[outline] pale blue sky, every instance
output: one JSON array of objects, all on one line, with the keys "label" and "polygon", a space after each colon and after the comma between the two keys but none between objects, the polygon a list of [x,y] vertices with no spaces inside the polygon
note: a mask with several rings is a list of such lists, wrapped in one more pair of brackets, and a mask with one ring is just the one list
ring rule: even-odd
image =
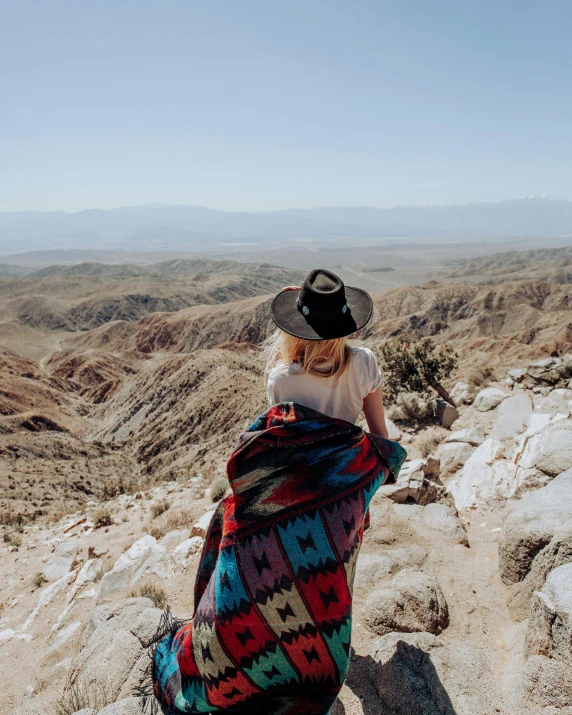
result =
[{"label": "pale blue sky", "polygon": [[69,0],[0,0],[0,210],[105,208],[146,203],[188,203],[226,209],[262,210],[275,208],[365,204],[380,206],[495,200],[542,193],[572,199],[572,2],[568,0],[393,0]]}]

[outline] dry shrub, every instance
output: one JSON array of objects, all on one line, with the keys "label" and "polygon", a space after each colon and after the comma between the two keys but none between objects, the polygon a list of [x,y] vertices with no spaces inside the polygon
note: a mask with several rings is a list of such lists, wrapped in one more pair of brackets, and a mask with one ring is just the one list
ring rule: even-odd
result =
[{"label": "dry shrub", "polygon": [[420,422],[429,417],[430,411],[426,401],[417,393],[400,393],[397,397],[394,405],[389,408],[388,415],[391,419],[404,422]]},{"label": "dry shrub", "polygon": [[446,430],[444,430],[433,428],[422,433],[417,437],[416,442],[418,448],[421,456],[425,458],[432,454],[441,443],[447,434]]},{"label": "dry shrub", "polygon": [[132,492],[135,485],[133,479],[128,480],[123,475],[116,478],[109,479],[103,486],[103,499],[107,500],[119,495]]},{"label": "dry shrub", "polygon": [[226,476],[222,475],[217,475],[213,480],[210,486],[210,493],[212,502],[217,502],[224,497],[226,492],[229,487],[229,482]]},{"label": "dry shrub", "polygon": [[183,529],[191,529],[195,522],[190,511],[184,511],[170,511],[162,518],[155,523],[148,525],[145,530],[152,536],[157,539],[161,538],[171,531]]},{"label": "dry shrub", "polygon": [[22,526],[29,520],[29,516],[19,513],[15,513],[11,511],[2,511],[0,514],[0,525],[2,525],[16,528],[20,531],[22,530]]},{"label": "dry shrub", "polygon": [[99,507],[93,514],[93,518],[94,528],[98,528],[107,527],[113,525],[113,520],[111,512],[107,507]]},{"label": "dry shrub", "polygon": [[33,579],[31,579],[34,590],[40,589],[42,585],[47,582],[47,581],[44,576],[41,572],[36,572],[32,578]]},{"label": "dry shrub", "polygon": [[8,545],[18,548],[22,545],[22,540],[20,536],[16,533],[11,531],[5,531],[3,535],[3,541]]},{"label": "dry shrub", "polygon": [[71,715],[85,709],[93,709],[97,711],[113,703],[114,699],[111,685],[106,683],[94,682],[85,683],[82,679],[78,679],[72,683],[68,682],[61,694],[56,691],[56,700],[53,702],[55,715]]},{"label": "dry shrub", "polygon": [[488,384],[496,379],[494,370],[488,365],[475,367],[470,370],[467,376],[467,381],[470,386],[477,388]]},{"label": "dry shrub", "polygon": [[170,509],[171,505],[169,501],[165,499],[161,499],[161,500],[150,505],[150,515],[151,519],[154,519]]},{"label": "dry shrub", "polygon": [[134,589],[129,593],[129,597],[133,598],[136,597],[142,597],[149,598],[157,608],[164,610],[168,601],[168,594],[164,589],[151,583],[146,583],[141,585],[138,589]]}]

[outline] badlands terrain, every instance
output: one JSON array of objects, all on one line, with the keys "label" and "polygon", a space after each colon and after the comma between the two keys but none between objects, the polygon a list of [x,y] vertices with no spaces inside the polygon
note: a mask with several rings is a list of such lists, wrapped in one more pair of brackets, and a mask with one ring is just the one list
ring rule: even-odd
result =
[{"label": "badlands terrain", "polygon": [[[0,511],[3,540],[0,551],[0,693],[4,713],[62,715],[128,715],[140,711],[140,701],[132,697],[147,659],[146,650],[167,604],[180,619],[191,615],[193,579],[209,515],[224,491],[224,464],[239,434],[266,405],[260,346],[272,328],[268,309],[272,293],[303,278],[299,270],[252,262],[180,259],[150,265],[93,263],[46,267],[0,278]],[[509,715],[572,714],[570,671],[572,656],[572,471],[572,286],[549,271],[565,268],[565,250],[531,255],[500,254],[480,263],[453,266],[419,286],[398,285],[374,295],[375,317],[356,339],[376,349],[381,341],[404,332],[454,345],[460,365],[448,384],[459,410],[446,409],[441,420],[392,409],[391,437],[402,441],[410,456],[397,485],[382,488],[374,501],[356,576],[352,667],[332,715]]]}]

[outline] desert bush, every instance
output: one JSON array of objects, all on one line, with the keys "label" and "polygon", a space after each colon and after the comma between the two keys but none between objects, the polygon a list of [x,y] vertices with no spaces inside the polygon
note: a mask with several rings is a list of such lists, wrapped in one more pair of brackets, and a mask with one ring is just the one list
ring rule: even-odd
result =
[{"label": "desert bush", "polygon": [[475,367],[469,370],[467,377],[467,381],[470,386],[478,388],[495,380],[495,371],[489,366],[478,366],[480,367]]},{"label": "desert bush", "polygon": [[28,516],[20,513],[16,513],[11,511],[2,511],[0,514],[0,525],[19,528],[17,529],[20,530],[29,518]]},{"label": "desert bush", "polygon": [[129,593],[129,597],[142,597],[149,598],[154,603],[155,607],[163,610],[166,606],[168,601],[168,594],[164,589],[151,583],[145,583],[138,588],[133,590]]},{"label": "desert bush", "polygon": [[161,500],[150,505],[150,516],[152,520],[156,518],[171,508],[171,503],[165,499],[161,499]]},{"label": "desert bush", "polygon": [[22,545],[22,540],[20,536],[16,533],[12,531],[5,531],[3,535],[3,541],[8,545],[18,548]]},{"label": "desert bush", "polygon": [[180,510],[178,511],[170,511],[161,518],[145,527],[145,531],[156,539],[160,539],[166,534],[171,531],[183,529],[191,529],[195,522],[191,512]]},{"label": "desert bush", "polygon": [[107,507],[100,507],[94,511],[92,519],[95,527],[96,528],[108,527],[114,524],[111,512]]},{"label": "desert bush", "polygon": [[103,493],[102,495],[105,500],[111,499],[118,495],[129,493],[133,487],[133,480],[126,480],[124,476],[122,475],[114,479],[107,480],[103,487]]},{"label": "desert bush", "polygon": [[448,378],[457,365],[459,357],[450,344],[436,345],[432,339],[428,337],[416,341],[406,334],[402,334],[394,339],[386,341],[379,348],[381,366],[384,373],[384,396],[389,404],[394,403],[402,392],[418,393],[422,396],[428,396],[431,388],[453,406],[454,402],[443,386],[442,381]]},{"label": "desert bush", "polygon": [[447,433],[447,431],[434,428],[421,433],[417,438],[416,443],[421,456],[425,458],[434,453],[437,447],[440,445]]},{"label": "desert bush", "polygon": [[229,487],[229,482],[226,476],[222,475],[219,475],[215,477],[211,483],[210,488],[211,502],[217,502],[223,498],[226,492]]},{"label": "desert bush", "polygon": [[31,579],[34,590],[40,589],[42,585],[47,582],[44,576],[41,572],[36,572]]},{"label": "desert bush", "polygon": [[95,683],[91,682],[87,684],[81,678],[72,683],[68,681],[62,693],[55,691],[56,695],[54,703],[53,702],[55,715],[71,715],[85,709],[93,709],[97,711],[111,704],[114,700],[112,688],[109,684],[99,682]]},{"label": "desert bush", "polygon": [[430,411],[426,401],[417,393],[413,393],[401,392],[397,397],[394,404],[389,407],[388,412],[388,416],[391,420],[410,422],[420,422],[426,419],[430,415]]}]

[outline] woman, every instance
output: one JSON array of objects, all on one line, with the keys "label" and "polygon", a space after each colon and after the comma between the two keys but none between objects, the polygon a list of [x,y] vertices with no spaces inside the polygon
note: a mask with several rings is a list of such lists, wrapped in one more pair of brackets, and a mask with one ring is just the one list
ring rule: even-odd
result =
[{"label": "woman", "polygon": [[[271,315],[279,330],[269,343],[268,410],[243,434],[226,467],[232,494],[219,504],[206,535],[195,584],[195,613],[190,623],[174,627],[158,642],[152,659],[154,692],[164,712],[281,715],[327,715],[341,687],[349,664],[353,578],[370,500],[381,484],[395,480],[406,453],[397,443],[387,440],[381,390],[382,379],[371,351],[347,346],[346,338],[370,321],[373,301],[365,291],[345,286],[337,276],[326,270],[313,270],[300,288],[286,289],[274,298]],[[371,435],[354,425],[363,408]]]}]

